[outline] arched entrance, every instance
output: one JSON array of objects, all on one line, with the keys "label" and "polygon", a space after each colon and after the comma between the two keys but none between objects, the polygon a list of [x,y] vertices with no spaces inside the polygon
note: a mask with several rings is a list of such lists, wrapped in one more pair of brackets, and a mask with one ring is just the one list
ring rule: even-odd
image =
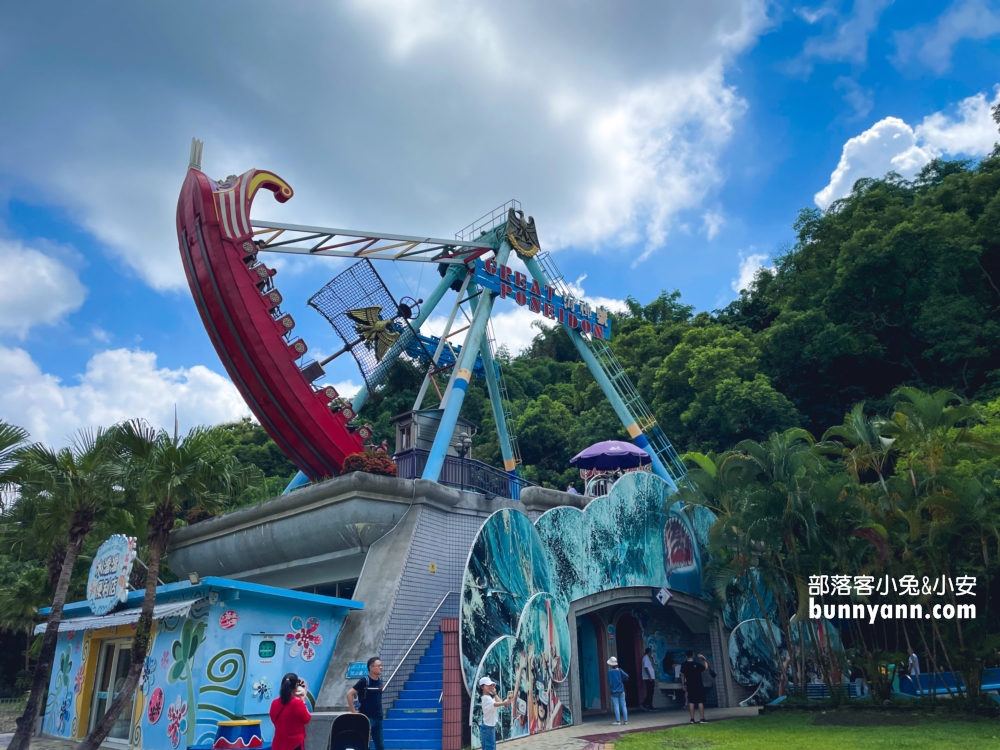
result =
[{"label": "arched entrance", "polygon": [[640,704],[641,656],[643,649],[642,633],[639,624],[630,613],[624,613],[618,617],[615,630],[616,636],[617,655],[619,666],[629,677],[625,684],[626,692],[626,705],[631,708]]},{"label": "arched entrance", "polygon": [[610,713],[607,683],[607,657],[615,655],[630,678],[626,684],[627,706],[636,707],[642,702],[645,687],[641,682],[641,660],[646,647],[651,649],[657,676],[653,705],[659,709],[680,709],[674,698],[672,668],[669,672],[663,667],[669,656],[689,648],[707,655],[719,675],[711,705],[730,706],[729,665],[723,624],[720,614],[713,610],[709,601],[677,591],[667,606],[659,604],[651,587],[636,586],[607,590],[575,600],[570,605],[569,620],[571,648],[578,661],[567,681],[570,691],[570,706],[575,716]]}]

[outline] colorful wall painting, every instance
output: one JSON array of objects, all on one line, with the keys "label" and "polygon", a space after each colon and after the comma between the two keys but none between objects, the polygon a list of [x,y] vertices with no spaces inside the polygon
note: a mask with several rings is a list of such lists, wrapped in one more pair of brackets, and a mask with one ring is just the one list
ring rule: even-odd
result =
[{"label": "colorful wall painting", "polygon": [[[244,633],[271,633],[280,657],[288,662],[292,648],[299,646],[293,668],[310,686],[307,702],[313,707],[313,692],[318,690],[344,620],[330,606],[244,592],[230,592],[231,600],[205,598],[204,592],[187,615],[155,621],[149,659],[144,662],[129,735],[129,747],[153,750],[188,750],[194,746],[211,745],[219,720],[260,719],[265,742],[274,735],[267,712],[276,693],[274,684],[253,686],[247,679],[247,659],[242,647]],[[94,664],[103,638],[133,636],[134,627],[122,626],[110,629],[60,634],[43,727],[46,734],[78,739],[88,732],[90,699],[96,668]],[[298,624],[308,638],[285,641],[291,623]],[[162,598],[158,603],[190,598],[185,592],[178,592]],[[244,711],[244,699],[249,697],[254,712]],[[307,644],[311,650],[311,660],[305,660]],[[226,630],[221,624],[230,620],[234,625]]]}]

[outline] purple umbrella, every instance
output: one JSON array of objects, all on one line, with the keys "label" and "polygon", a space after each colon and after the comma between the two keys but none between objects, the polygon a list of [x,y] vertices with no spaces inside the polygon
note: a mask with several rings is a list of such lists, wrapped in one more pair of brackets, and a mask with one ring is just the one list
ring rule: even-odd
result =
[{"label": "purple umbrella", "polygon": [[590,470],[595,469],[604,470],[627,469],[649,464],[651,460],[648,453],[633,444],[621,441],[604,441],[592,445],[572,458],[569,462],[581,469]]}]

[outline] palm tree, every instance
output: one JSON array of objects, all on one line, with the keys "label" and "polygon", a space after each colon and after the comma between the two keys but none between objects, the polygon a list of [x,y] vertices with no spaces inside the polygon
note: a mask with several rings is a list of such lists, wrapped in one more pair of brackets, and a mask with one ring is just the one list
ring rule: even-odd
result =
[{"label": "palm tree", "polygon": [[31,639],[39,609],[45,606],[49,601],[46,595],[47,572],[43,567],[31,566],[24,569],[11,584],[0,589],[0,629],[12,632],[23,632],[25,636],[25,671],[30,671],[30,661]]},{"label": "palm tree", "polygon": [[826,453],[840,456],[843,460],[846,468],[856,483],[863,482],[867,472],[874,471],[878,478],[883,491],[887,492],[885,476],[894,439],[883,434],[885,420],[879,417],[869,417],[864,410],[865,402],[859,402],[846,414],[842,425],[832,427],[824,433],[822,442],[816,448]]},{"label": "palm tree", "polygon": [[8,506],[7,496],[16,485],[20,475],[19,452],[26,444],[28,437],[27,431],[0,419],[0,511]]},{"label": "palm tree", "polygon": [[52,539],[65,539],[65,549],[55,587],[41,650],[33,677],[28,701],[23,715],[18,718],[16,731],[9,746],[11,750],[28,750],[31,734],[46,689],[58,638],[58,628],[75,564],[85,539],[98,521],[120,507],[121,495],[114,486],[110,465],[115,453],[114,432],[81,430],[68,447],[58,450],[35,444],[20,452],[22,481],[34,494],[38,503],[37,526]]},{"label": "palm tree", "polygon": [[79,750],[97,750],[114,725],[128,701],[132,700],[148,652],[159,570],[170,532],[185,511],[196,507],[212,512],[247,488],[262,483],[264,477],[256,467],[242,464],[225,450],[216,431],[198,427],[193,429],[183,438],[156,430],[142,420],[133,420],[120,425],[117,430],[121,453],[117,471],[118,481],[127,494],[133,495],[145,506],[149,555],[145,593],[131,651],[131,663],[123,688],[82,744]]}]

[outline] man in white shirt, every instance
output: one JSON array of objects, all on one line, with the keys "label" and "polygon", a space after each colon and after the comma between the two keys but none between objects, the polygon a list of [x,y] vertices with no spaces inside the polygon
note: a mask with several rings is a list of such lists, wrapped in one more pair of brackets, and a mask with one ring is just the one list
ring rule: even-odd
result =
[{"label": "man in white shirt", "polygon": [[652,657],[652,648],[646,648],[642,661],[642,675],[645,691],[644,699],[641,708],[646,711],[653,711],[653,699],[655,690],[656,678],[656,672]]},{"label": "man in white shirt", "polygon": [[511,690],[506,699],[502,701],[496,700],[496,684],[489,676],[485,676],[479,680],[479,686],[482,696],[481,700],[482,710],[482,724],[480,730],[480,737],[482,750],[496,750],[496,737],[497,709],[511,704],[515,692]]},{"label": "man in white shirt", "polygon": [[912,648],[908,663],[909,671],[910,675],[916,678],[919,678],[920,672],[920,666],[918,657]]}]

